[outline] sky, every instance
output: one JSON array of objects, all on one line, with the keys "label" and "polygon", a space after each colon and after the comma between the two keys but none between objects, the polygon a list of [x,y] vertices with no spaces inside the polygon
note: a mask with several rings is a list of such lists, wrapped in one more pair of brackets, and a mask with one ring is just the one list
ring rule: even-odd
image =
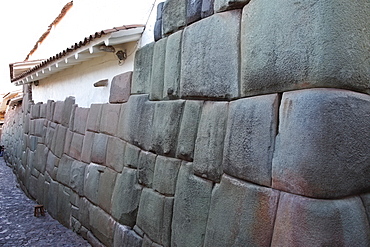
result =
[{"label": "sky", "polygon": [[13,86],[10,81],[9,63],[24,61],[27,55],[32,49],[39,38],[58,15],[66,3],[71,0],[12,0],[10,1],[3,1],[0,10],[0,47],[2,48],[0,54],[0,94],[9,92],[9,91],[21,88]]}]

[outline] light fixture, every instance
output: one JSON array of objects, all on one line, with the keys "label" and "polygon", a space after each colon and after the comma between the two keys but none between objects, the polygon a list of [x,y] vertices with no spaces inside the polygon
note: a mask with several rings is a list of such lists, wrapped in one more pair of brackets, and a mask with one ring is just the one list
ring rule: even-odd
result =
[{"label": "light fixture", "polygon": [[124,51],[120,50],[116,52],[116,54],[117,58],[121,61],[125,60],[127,57],[126,51]]},{"label": "light fixture", "polygon": [[101,45],[99,48],[99,50],[106,52],[110,52],[114,53],[115,52],[115,48],[112,46]]}]

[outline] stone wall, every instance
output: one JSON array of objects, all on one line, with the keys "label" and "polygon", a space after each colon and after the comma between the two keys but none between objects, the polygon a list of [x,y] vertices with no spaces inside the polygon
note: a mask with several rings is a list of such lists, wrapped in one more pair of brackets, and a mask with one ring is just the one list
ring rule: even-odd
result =
[{"label": "stone wall", "polygon": [[7,147],[6,160],[12,164],[24,189],[39,202],[44,204],[51,215],[86,238],[95,246],[230,246],[370,246],[370,135],[369,32],[366,28],[370,20],[370,6],[367,0],[352,1],[338,0],[277,1],[263,0],[241,1],[210,0],[196,1],[169,0],[159,5],[155,36],[156,42],[143,47],[136,52],[134,72],[117,75],[113,80],[109,104],[94,104],[89,108],[77,107],[73,98],[45,104],[24,103],[23,121],[7,121],[3,141]]}]

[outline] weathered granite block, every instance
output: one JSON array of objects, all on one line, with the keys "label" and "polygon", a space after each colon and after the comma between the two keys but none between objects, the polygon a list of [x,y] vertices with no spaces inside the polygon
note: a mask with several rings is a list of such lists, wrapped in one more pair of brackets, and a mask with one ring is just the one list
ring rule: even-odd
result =
[{"label": "weathered granite block", "polygon": [[65,140],[66,136],[67,128],[61,125],[58,125],[56,129],[56,133],[54,134],[53,141],[55,144],[55,146],[52,144],[55,148],[54,149],[54,153],[57,157],[61,158],[64,152],[64,148]]},{"label": "weathered granite block", "polygon": [[45,198],[47,203],[46,204],[45,206],[47,206],[46,208],[48,212],[53,218],[57,218],[58,196],[55,195],[58,195],[59,187],[59,183],[55,182],[57,181],[52,180],[49,187],[47,197]]},{"label": "weathered granite block", "polygon": [[91,161],[91,155],[94,141],[95,133],[88,131],[86,131],[84,138],[81,155],[81,161],[82,161],[86,163],[90,163]]},{"label": "weathered granite block", "polygon": [[132,94],[136,94],[149,93],[150,89],[151,82],[152,64],[154,46],[154,42],[146,45],[137,50],[135,54],[134,70],[133,74],[131,92]]},{"label": "weathered granite block", "polygon": [[170,35],[167,39],[166,53],[165,64],[164,76],[163,97],[165,99],[175,99],[179,98],[180,77],[181,69],[181,49],[182,35],[183,31],[182,30]]},{"label": "weathered granite block", "polygon": [[180,93],[182,98],[203,98],[226,99],[233,99],[239,96],[239,41],[241,10],[235,10],[222,13],[216,14],[195,23],[185,28],[183,39],[181,59],[181,70]]},{"label": "weathered granite block", "polygon": [[185,2],[187,2],[186,11],[186,24],[188,25],[201,19],[202,0],[189,0]]},{"label": "weathered granite block", "polygon": [[29,136],[28,141],[28,147],[29,147],[31,151],[35,151],[37,147],[38,143],[38,138],[35,136]]},{"label": "weathered granite block", "polygon": [[30,124],[30,120],[31,122],[29,114],[28,114],[24,116],[23,119],[23,128],[24,134],[29,134]]},{"label": "weathered granite block", "polygon": [[53,121],[54,111],[55,106],[55,102],[52,100],[48,100],[47,103],[47,109],[46,116],[47,120],[52,121]]},{"label": "weathered granite block", "polygon": [[34,154],[34,166],[32,166],[40,172],[40,173],[44,173],[45,171],[46,163],[48,152],[48,148],[43,144],[39,144],[38,143],[37,148]]},{"label": "weathered granite block", "polygon": [[149,96],[150,100],[160,100],[163,98],[164,78],[165,63],[167,38],[164,38],[154,43],[156,44],[154,45],[153,58],[152,70],[151,81],[151,85],[150,94]]},{"label": "weathered granite block", "polygon": [[69,130],[73,130],[74,128],[75,113],[78,106],[77,104],[73,104],[71,110],[69,121],[68,128]]},{"label": "weathered granite block", "polygon": [[38,182],[38,178],[36,176],[32,175],[27,179],[29,179],[28,192],[31,197],[32,198],[36,200],[39,198],[37,198]]},{"label": "weathered granite block", "polygon": [[370,141],[370,131],[369,127],[370,119],[370,96],[345,90],[331,89],[309,89],[285,93],[284,92],[280,109],[280,115],[279,132],[276,142],[272,168],[272,186],[277,189],[316,198],[335,198],[368,192],[370,188]]},{"label": "weathered granite block", "polygon": [[141,187],[138,183],[137,174],[137,169],[130,169],[125,167],[122,172],[122,173],[117,175],[116,183],[113,191],[112,202],[112,216],[120,223],[129,226],[133,227],[136,223],[136,218],[139,205],[140,198],[141,192]]},{"label": "weathered granite block", "polygon": [[93,145],[92,146],[91,161],[94,163],[101,164],[105,165],[106,158],[106,154],[108,139],[108,135],[107,135],[99,133],[94,135]]},{"label": "weathered granite block", "polygon": [[163,26],[163,35],[167,35],[174,32],[178,30],[186,25],[186,11],[187,1],[181,0],[168,0],[164,3],[162,16]]},{"label": "weathered granite block", "polygon": [[33,120],[34,124],[34,135],[38,136],[39,137],[44,137],[45,133],[44,122],[46,121],[43,119],[35,119],[37,120]]},{"label": "weathered granite block", "polygon": [[277,127],[279,102],[279,98],[277,94],[269,95],[259,96],[237,100],[229,103],[229,113],[227,129],[225,139],[223,162],[223,166],[224,172],[232,176],[261,185],[271,187],[271,174],[272,158]]},{"label": "weathered granite block", "polygon": [[90,211],[90,224],[92,233],[106,246],[113,246],[113,242],[114,232],[116,225],[116,223],[112,217],[108,214],[98,207],[94,206],[91,206]]},{"label": "weathered granite block", "polygon": [[101,172],[99,180],[98,199],[98,206],[100,207],[107,212],[111,212],[112,203],[111,201],[116,179],[117,172],[111,169],[108,168],[104,169],[104,172]]},{"label": "weathered granite block", "polygon": [[58,184],[58,191],[57,195],[53,195],[57,197],[57,215],[56,219],[61,223],[68,228],[70,227],[71,203],[70,205],[69,201],[69,197],[68,188],[61,184]]},{"label": "weathered granite block", "polygon": [[40,104],[40,118],[44,118],[45,119],[47,115],[47,104]]},{"label": "weathered granite block", "polygon": [[66,186],[70,186],[72,164],[74,160],[68,156],[67,155],[63,155],[59,163],[58,168],[56,179],[59,182]]},{"label": "weathered granite block", "polygon": [[205,180],[193,175],[193,167],[191,163],[185,163],[184,161],[179,171],[174,201],[173,217],[172,228],[171,245],[180,247],[183,246],[203,246],[204,236],[205,236],[208,214],[212,190],[212,182],[208,180]]},{"label": "weathered granite block", "polygon": [[117,224],[114,233],[114,237],[113,246],[120,247],[124,247],[128,246],[133,247],[142,247],[142,238],[138,235],[132,230],[128,227],[123,225]]},{"label": "weathered granite block", "polygon": [[153,181],[153,189],[164,195],[174,195],[175,191],[176,184],[178,172],[181,164],[181,160],[162,156],[157,156],[156,162],[155,165]]},{"label": "weathered granite block", "polygon": [[154,40],[156,41],[160,40],[163,36],[163,28],[162,24],[163,24],[162,20],[162,16],[163,10],[164,2],[160,2],[157,6],[157,13],[155,25],[154,30]]},{"label": "weathered granite block", "polygon": [[90,231],[88,231],[87,234],[87,239],[86,237],[87,241],[92,245],[90,246],[99,247],[106,247],[106,245],[102,243],[99,239],[95,237],[93,233]]},{"label": "weathered granite block", "polygon": [[141,151],[139,155],[138,174],[138,180],[140,184],[142,184],[147,187],[152,187],[153,178],[154,174],[155,166],[157,155],[154,154],[149,152]]},{"label": "weathered granite block", "polygon": [[130,98],[123,113],[121,113],[121,118],[119,124],[120,128],[118,128],[118,137],[124,140],[140,147],[144,149],[144,150],[148,150],[151,143],[152,129],[153,120],[155,103],[148,101],[148,95],[134,95],[130,97]]},{"label": "weathered granite block", "polygon": [[83,145],[84,135],[76,133],[73,133],[73,137],[71,142],[70,151],[69,153],[71,157],[76,158],[74,159],[80,160],[81,158],[82,149]]},{"label": "weathered granite block", "polygon": [[70,181],[69,185],[71,189],[75,191],[79,196],[83,196],[84,195],[83,191],[84,187],[84,181],[85,169],[87,165],[85,163],[78,161],[74,160],[72,164],[70,170]]},{"label": "weathered granite block", "polygon": [[100,127],[100,132],[105,133],[111,135],[116,135],[119,119],[121,109],[121,105],[119,104],[103,104],[102,109]]},{"label": "weathered granite block", "polygon": [[124,156],[124,165],[130,168],[138,168],[139,158],[140,149],[132,144],[126,143],[125,147]]},{"label": "weathered granite block", "polygon": [[58,171],[53,168],[60,166],[59,165],[59,163],[60,159],[55,156],[50,150],[48,153],[46,164],[46,170],[50,176],[53,180],[56,180],[57,173],[55,172]]},{"label": "weathered granite block", "polygon": [[176,147],[178,135],[182,113],[184,107],[185,101],[181,100],[176,101],[163,101],[156,103],[155,107],[155,111],[152,130],[153,131],[152,138],[152,143],[151,148],[155,153],[168,155],[175,158],[176,151]]},{"label": "weathered granite block", "polygon": [[87,130],[94,132],[99,132],[101,118],[102,110],[102,104],[91,104],[87,120],[87,127],[86,125]]},{"label": "weathered granite block", "polygon": [[86,197],[87,198],[92,202],[97,205],[98,203],[98,197],[99,183],[101,175],[101,173],[105,172],[106,167],[92,163],[90,163],[85,169],[84,189],[84,193]]},{"label": "weathered granite block", "polygon": [[78,107],[75,109],[74,122],[72,130],[74,130],[73,131],[81,134],[85,134],[87,122],[88,117],[90,108],[84,108]]},{"label": "weathered granite block", "polygon": [[74,108],[75,102],[75,98],[71,96],[65,99],[63,106],[62,115],[61,124],[66,127],[70,126],[69,125],[70,118],[71,116],[73,106]]},{"label": "weathered granite block", "polygon": [[71,144],[74,132],[73,132],[69,129],[67,129],[65,140],[64,147],[64,153],[68,155],[70,155],[70,152]]},{"label": "weathered granite block", "polygon": [[201,13],[201,17],[204,18],[208,17],[214,14],[214,0],[203,0],[202,3]]},{"label": "weathered granite block", "polygon": [[208,220],[204,246],[270,246],[271,239],[273,234],[275,215],[279,197],[279,192],[265,187],[258,186],[238,180],[227,175],[223,175],[220,184],[216,186],[212,194],[212,198],[211,203]]},{"label": "weathered granite block", "polygon": [[85,198],[87,197],[81,197],[79,203],[80,208],[84,210],[79,210],[79,214],[78,218],[81,223],[85,228],[90,229],[90,217],[91,213],[90,213],[92,205],[90,201]]},{"label": "weathered granite block", "polygon": [[138,214],[137,219],[137,225],[148,235],[150,239],[165,246],[170,246],[171,222],[172,210],[173,202],[173,198],[167,198],[164,196],[159,194],[148,188],[144,188],[142,192],[140,202]]},{"label": "weathered granite block", "polygon": [[37,199],[36,201],[41,204],[44,204],[46,198],[44,198],[44,191],[45,187],[44,185],[45,181],[45,177],[44,175],[40,173],[37,180],[37,186],[36,191]]},{"label": "weathered granite block", "polygon": [[276,217],[276,221],[271,246],[284,246],[288,247],[301,246],[370,246],[370,228],[362,202],[359,197],[354,197],[338,200],[327,200],[313,199],[285,193],[281,193]]},{"label": "weathered granite block", "polygon": [[226,131],[228,110],[228,103],[224,102],[216,102],[208,101],[204,103],[201,116],[195,145],[194,158],[194,171],[196,174],[217,182],[220,181],[222,173],[222,163],[224,144],[224,139]]},{"label": "weathered granite block", "polygon": [[122,172],[124,164],[124,159],[126,143],[118,138],[114,137],[108,137],[107,148],[106,161],[106,165],[112,169],[118,172]]},{"label": "weathered granite block", "polygon": [[127,102],[130,96],[131,90],[131,84],[133,71],[129,71],[118,75],[114,77],[113,78],[111,84],[110,92],[109,103],[123,103]]},{"label": "weathered granite block", "polygon": [[280,1],[278,5],[275,1],[266,0],[252,1],[243,9],[241,40],[241,92],[242,96],[280,92],[290,90],[317,87],[332,87],[348,89],[370,93],[370,60],[366,58],[370,46],[368,41],[369,33],[367,27],[370,20],[370,7],[367,0],[354,1],[338,0],[332,0],[321,2],[314,0],[296,2],[288,0]]},{"label": "weathered granite block", "polygon": [[34,104],[36,105],[31,105],[30,116],[31,119],[38,119],[40,116],[40,104]]},{"label": "weathered granite block", "polygon": [[176,157],[189,161],[193,161],[193,156],[195,143],[197,135],[198,127],[201,114],[202,107],[203,105],[203,101],[195,101],[187,100],[184,107],[182,121],[181,119],[181,124],[178,137],[177,146]]},{"label": "weathered granite block", "polygon": [[221,12],[229,10],[242,8],[251,1],[249,0],[214,0],[214,11],[217,12]]}]

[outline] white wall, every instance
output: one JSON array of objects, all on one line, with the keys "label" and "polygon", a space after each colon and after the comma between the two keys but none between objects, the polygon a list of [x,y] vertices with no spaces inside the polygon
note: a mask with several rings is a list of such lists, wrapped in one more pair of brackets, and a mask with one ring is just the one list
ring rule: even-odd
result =
[{"label": "white wall", "polygon": [[[33,86],[33,99],[35,103],[40,102],[46,103],[48,99],[56,100],[64,100],[69,96],[74,96],[77,104],[81,107],[88,107],[93,103],[108,103],[112,78],[117,75],[125,72],[133,70],[134,58],[135,52],[137,48],[154,41],[154,36],[153,31],[156,18],[157,5],[164,0],[109,0],[104,2],[96,0],[74,0],[73,7],[69,10],[67,14],[46,39],[30,59],[37,59],[48,58],[58,53],[87,36],[101,30],[123,25],[127,24],[146,24],[146,28],[141,39],[137,42],[131,42],[123,45],[122,49],[126,49],[128,57],[122,66],[118,65],[118,61],[114,53],[108,53],[101,57],[95,58],[52,75],[50,77],[40,80],[38,86]],[[98,81],[104,79],[108,79],[110,84],[106,87],[94,87],[93,84]]]},{"label": "white wall", "polygon": [[[129,56],[122,65],[119,65],[118,60],[114,53],[106,53],[104,56],[96,58],[74,66],[73,67],[59,72],[49,77],[39,81],[39,85],[37,86],[32,85],[33,95],[33,99],[35,103],[40,102],[46,103],[49,98],[55,101],[59,100],[63,101],[67,96],[74,96],[77,104],[81,107],[88,107],[93,103],[105,103],[109,102],[110,88],[113,77],[122,73],[133,70],[134,52],[136,50],[137,42],[131,42],[122,46],[122,49],[126,49]],[[94,83],[108,78],[108,86],[104,87],[93,87]]]}]

